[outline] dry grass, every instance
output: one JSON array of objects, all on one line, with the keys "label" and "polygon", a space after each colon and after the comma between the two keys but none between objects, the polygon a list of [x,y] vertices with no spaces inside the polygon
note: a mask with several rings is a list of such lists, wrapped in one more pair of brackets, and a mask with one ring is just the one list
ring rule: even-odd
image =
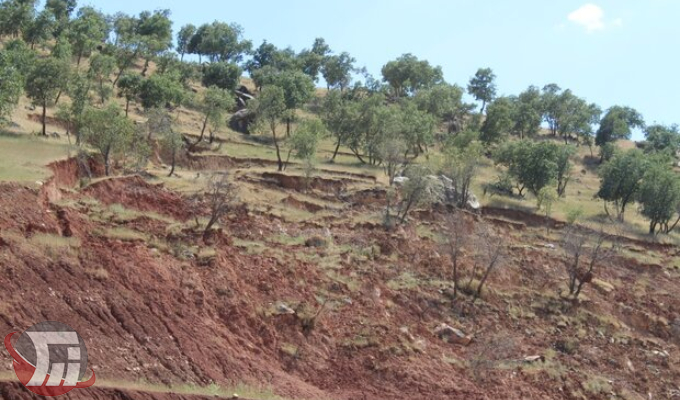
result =
[{"label": "dry grass", "polygon": [[17,134],[5,132],[0,134],[0,181],[11,181],[28,182],[43,181],[50,176],[50,172],[46,165],[57,160],[66,158],[68,155],[68,146],[59,140],[51,139],[45,139],[35,136]]}]

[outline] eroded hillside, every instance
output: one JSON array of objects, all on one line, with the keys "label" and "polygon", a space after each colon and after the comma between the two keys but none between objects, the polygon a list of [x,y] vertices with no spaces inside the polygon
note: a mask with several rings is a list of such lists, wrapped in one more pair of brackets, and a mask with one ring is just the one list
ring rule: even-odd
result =
[{"label": "eroded hillside", "polygon": [[[168,189],[159,178],[134,176],[100,179],[76,190],[78,167],[73,160],[54,164],[54,178],[38,190],[11,182],[0,186],[0,258],[2,282],[0,324],[5,332],[21,330],[38,320],[58,320],[73,326],[87,340],[91,365],[102,382],[146,382],[150,385],[228,386],[240,383],[273,390],[279,396],[298,399],[524,399],[671,398],[678,394],[679,272],[672,268],[676,247],[622,239],[622,252],[601,267],[577,304],[560,295],[566,286],[565,257],[559,246],[561,223],[548,232],[544,219],[517,211],[487,208],[480,215],[465,214],[465,229],[472,235],[478,225],[488,225],[507,251],[479,301],[471,305],[471,292],[462,286],[458,300],[451,299],[451,262],[442,243],[446,236],[443,223],[451,209],[417,210],[409,224],[390,232],[370,217],[382,213],[384,192],[372,188],[368,177],[326,174],[307,189],[295,175],[267,174],[249,166],[231,168],[244,204],[233,208],[216,234],[204,238],[201,225],[209,210],[203,197]],[[463,283],[474,277],[474,245],[463,248],[461,272]],[[179,178],[187,185],[209,172],[198,170]],[[467,336],[436,334],[443,323]],[[25,398],[6,384],[4,388],[7,398]],[[636,254],[652,255],[659,263],[641,263]]]}]

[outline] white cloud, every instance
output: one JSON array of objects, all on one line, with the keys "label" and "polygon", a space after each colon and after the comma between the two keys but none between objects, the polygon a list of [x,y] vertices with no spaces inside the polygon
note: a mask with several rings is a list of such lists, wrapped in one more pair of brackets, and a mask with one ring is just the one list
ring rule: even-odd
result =
[{"label": "white cloud", "polygon": [[623,25],[623,21],[620,17],[610,21],[605,20],[605,14],[602,8],[595,4],[589,3],[582,6],[568,15],[568,21],[584,28],[589,33],[603,30],[610,27],[620,27]]},{"label": "white cloud", "polygon": [[568,20],[585,28],[587,32],[593,32],[605,29],[604,16],[604,11],[597,5],[590,3],[582,6],[568,15]]}]

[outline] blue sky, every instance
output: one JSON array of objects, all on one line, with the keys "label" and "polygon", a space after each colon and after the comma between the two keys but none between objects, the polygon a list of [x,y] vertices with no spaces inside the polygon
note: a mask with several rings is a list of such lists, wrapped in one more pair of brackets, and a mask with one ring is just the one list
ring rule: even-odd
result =
[{"label": "blue sky", "polygon": [[632,106],[642,112],[647,122],[680,123],[677,111],[680,95],[680,79],[677,66],[680,62],[680,25],[676,22],[680,11],[680,0],[599,0],[589,1],[501,0],[285,0],[212,1],[208,0],[92,0],[84,2],[109,13],[120,11],[131,13],[162,8],[171,9],[176,31],[185,23],[199,24],[216,20],[239,23],[245,30],[245,36],[258,45],[264,38],[280,47],[292,46],[296,50],[311,46],[315,37],[324,37],[335,52],[348,51],[375,76],[379,76],[382,65],[407,51],[442,66],[447,82],[465,85],[478,67],[490,67],[496,72],[499,94],[515,94],[532,84],[539,86],[554,82],[605,108],[616,104]]}]

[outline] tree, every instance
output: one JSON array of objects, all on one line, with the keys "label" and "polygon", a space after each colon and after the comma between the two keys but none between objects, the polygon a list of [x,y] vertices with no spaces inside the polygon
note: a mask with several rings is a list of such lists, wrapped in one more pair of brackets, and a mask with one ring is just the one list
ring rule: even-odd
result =
[{"label": "tree", "polygon": [[[204,136],[205,130],[210,122],[215,130],[224,125],[224,114],[235,106],[235,100],[229,91],[213,86],[207,89],[204,94],[201,106],[203,112],[205,116],[200,136],[198,142],[202,141]],[[211,144],[213,141],[213,130],[211,130],[210,139]]]},{"label": "tree", "polygon": [[511,118],[513,122],[511,132],[516,135],[521,139],[533,137],[537,135],[540,129],[542,119],[541,96],[539,89],[534,86],[531,86],[521,93],[515,98],[510,98],[513,103]]},{"label": "tree", "polygon": [[204,67],[202,82],[203,86],[207,87],[216,86],[231,92],[236,89],[242,73],[241,69],[235,64],[224,62],[215,62]]},{"label": "tree", "polygon": [[598,122],[601,111],[597,105],[593,104],[589,104],[584,100],[576,96],[569,90],[565,90],[558,98],[557,121],[557,134],[563,137],[566,145],[572,134],[576,134],[577,138],[589,138],[593,133],[592,125]]},{"label": "tree", "polygon": [[56,42],[51,52],[51,56],[54,58],[66,60],[70,62],[73,55],[72,47],[68,40],[65,37],[61,36],[56,39]]},{"label": "tree", "polygon": [[327,84],[327,89],[336,88],[343,91],[348,87],[351,82],[351,75],[354,70],[354,64],[356,60],[346,52],[344,52],[338,55],[329,56],[325,59],[321,67],[321,72]]},{"label": "tree", "polygon": [[651,152],[664,153],[675,157],[680,149],[680,131],[677,125],[666,126],[658,124],[645,127],[645,135],[648,145],[647,150]]},{"label": "tree", "polygon": [[[100,98],[102,106],[106,102],[112,93],[112,89],[109,85],[111,75],[114,71],[115,67],[115,61],[114,57],[98,53],[91,57],[90,62],[90,67],[88,73],[88,77],[96,82],[97,88],[97,92]],[[127,114],[127,106],[126,108],[126,116]]]},{"label": "tree", "polygon": [[397,215],[400,224],[404,224],[410,211],[415,207],[429,204],[432,200],[430,188],[431,188],[431,182],[428,176],[431,175],[431,171],[425,167],[417,165],[412,165],[404,171],[404,175],[407,179],[401,188],[401,200],[399,203]]},{"label": "tree", "polygon": [[172,117],[166,109],[159,108],[157,109],[152,109],[147,112],[148,119],[147,124],[147,128],[149,132],[149,138],[152,134],[156,134],[160,139],[161,146],[170,156],[171,168],[167,177],[171,177],[174,173],[176,165],[177,153],[185,146],[184,138],[182,134],[173,129],[174,122]]},{"label": "tree", "polygon": [[311,78],[307,75],[298,71],[285,71],[275,76],[274,82],[275,85],[283,89],[287,113],[285,120],[286,124],[286,135],[290,137],[291,129],[291,124],[295,117],[295,110],[302,107],[305,104],[310,101],[314,94],[315,87]]},{"label": "tree", "polygon": [[75,10],[77,6],[77,0],[47,0],[45,6],[45,10],[49,11],[52,15],[57,21],[68,21],[71,15]]},{"label": "tree", "polygon": [[68,27],[72,13],[74,12],[77,6],[76,0],[47,0],[45,6],[44,10],[50,14],[55,23],[53,31],[54,37],[60,37]]},{"label": "tree", "polygon": [[472,109],[472,105],[463,103],[462,98],[464,91],[460,86],[443,83],[434,86],[431,88],[418,91],[415,97],[416,103],[419,109],[432,115],[447,124],[449,132],[459,130],[463,127],[454,125],[463,121],[466,114]]},{"label": "tree", "polygon": [[475,271],[474,276],[478,267],[482,268],[482,275],[476,290],[473,296],[472,303],[474,304],[481,296],[483,288],[491,275],[503,262],[505,257],[505,249],[504,242],[497,234],[493,232],[492,228],[486,224],[480,223],[475,228]]},{"label": "tree", "polygon": [[31,23],[33,21],[36,10],[37,0],[7,0],[0,3],[0,35],[10,35],[14,38],[18,37]]},{"label": "tree", "polygon": [[145,62],[142,73],[142,77],[146,75],[151,58],[171,48],[172,44],[172,22],[170,19],[170,10],[157,10],[153,12],[145,11],[141,13],[138,19],[135,32],[136,36],[139,41],[139,45],[144,56]]},{"label": "tree", "polygon": [[680,181],[677,174],[665,163],[659,162],[653,162],[647,169],[644,175],[637,195],[637,199],[641,206],[641,214],[650,220],[649,231],[649,235],[654,235],[657,231],[657,227],[667,233],[671,231],[674,226],[670,228],[669,224],[680,204]]},{"label": "tree", "polygon": [[585,284],[592,282],[595,276],[596,268],[615,255],[618,249],[618,243],[611,237],[602,230],[596,231],[575,225],[571,225],[565,229],[562,239],[562,248],[567,259],[565,263],[565,268],[567,273],[569,294],[575,302],[583,289]]},{"label": "tree", "polygon": [[267,86],[262,89],[258,98],[249,103],[249,107],[256,116],[258,124],[269,130],[272,135],[273,141],[275,146],[278,164],[278,170],[283,172],[284,164],[281,156],[280,147],[276,132],[278,123],[282,118],[286,110],[285,95],[283,89],[277,86]]},{"label": "tree", "polygon": [[311,49],[305,49],[300,53],[298,57],[300,60],[302,67],[302,71],[306,74],[311,77],[314,82],[318,81],[319,75],[328,57],[332,53],[330,48],[323,38],[316,38]]},{"label": "tree", "polygon": [[552,135],[557,136],[559,125],[560,101],[560,93],[562,89],[556,84],[552,83],[544,86],[542,90],[541,98],[543,117],[548,124]]},{"label": "tree", "polygon": [[332,156],[329,162],[333,163],[339,151],[340,146],[345,143],[347,139],[354,131],[354,126],[353,121],[357,120],[357,115],[358,111],[355,103],[339,90],[335,89],[328,92],[322,103],[321,118],[327,128],[336,138],[336,145]]},{"label": "tree", "polygon": [[418,109],[416,104],[412,101],[405,100],[401,102],[396,110],[396,126],[391,129],[396,129],[396,133],[403,138],[406,145],[404,156],[406,158],[410,157],[414,159],[426,151],[434,143],[434,132],[436,121],[436,117]]},{"label": "tree", "polygon": [[459,211],[455,211],[445,217],[445,225],[447,233],[446,250],[448,251],[452,266],[453,294],[453,300],[457,300],[459,285],[459,265],[465,248],[470,240],[470,236],[467,227],[463,212]]},{"label": "tree", "polygon": [[23,38],[34,50],[35,44],[39,44],[44,43],[51,38],[55,28],[56,22],[50,12],[43,10],[23,29]]},{"label": "tree", "polygon": [[404,156],[407,147],[406,144],[402,138],[395,134],[388,138],[381,143],[378,150],[379,156],[382,160],[384,170],[388,178],[389,185],[392,186],[394,183],[400,168],[408,164],[408,159]]},{"label": "tree", "polygon": [[571,172],[572,166],[571,159],[576,152],[576,148],[566,145],[564,146],[555,147],[556,176],[557,184],[557,193],[559,197],[564,197],[566,193],[566,188],[571,178]]},{"label": "tree", "polygon": [[51,58],[36,60],[26,79],[26,94],[37,105],[42,106],[42,134],[46,137],[46,111],[48,103],[55,101],[58,95],[68,81],[68,79],[63,78],[69,76],[69,63],[62,60]]},{"label": "tree", "polygon": [[[478,172],[480,159],[483,153],[483,149],[478,141],[472,139],[470,142],[459,145],[454,142],[446,146],[444,153],[444,165],[442,170],[443,174],[451,179],[456,190],[457,196],[456,202],[458,208],[465,208],[471,195],[471,189],[473,180]],[[461,132],[457,136],[471,135],[473,137],[479,135],[475,132]]]},{"label": "tree", "polygon": [[125,74],[118,80],[117,85],[119,90],[118,93],[119,96],[125,98],[126,103],[125,106],[125,116],[127,117],[129,113],[129,106],[131,101],[135,100],[139,97],[141,90],[142,84],[144,80],[140,75],[136,74]]},{"label": "tree", "polygon": [[600,122],[600,126],[596,134],[596,145],[601,146],[609,142],[613,142],[620,139],[629,139],[632,133],[632,128],[644,128],[644,121],[642,115],[634,109],[629,107],[613,106],[607,112]]},{"label": "tree", "polygon": [[[509,142],[499,148],[494,154],[495,163],[508,167],[508,174],[515,180],[520,196],[523,194],[524,189],[528,189],[536,196],[545,187],[560,179],[563,181],[562,186],[566,187],[569,166],[568,161],[561,160],[559,155],[569,153],[562,153],[559,145],[549,142],[535,142],[524,140],[515,142]],[[565,163],[558,167],[560,161]],[[561,179],[557,173],[562,173]]]},{"label": "tree", "polygon": [[491,144],[499,142],[503,136],[509,132],[513,127],[513,117],[515,114],[515,107],[512,99],[507,97],[499,97],[490,104],[487,111],[487,115],[481,128],[481,133],[480,140],[486,144]]},{"label": "tree", "polygon": [[189,45],[192,39],[196,32],[196,27],[192,24],[188,24],[183,26],[180,30],[177,35],[177,46],[176,50],[179,55],[180,53],[180,60],[184,61],[183,60],[184,55],[189,52]]},{"label": "tree", "polygon": [[491,68],[480,68],[470,80],[468,87],[468,93],[474,97],[478,101],[483,102],[479,113],[483,114],[487,103],[489,103],[496,97],[496,86],[495,81],[496,77]]},{"label": "tree", "polygon": [[611,160],[603,165],[599,170],[600,180],[600,188],[596,196],[605,201],[605,211],[609,214],[607,206],[608,202],[613,203],[617,213],[617,219],[623,223],[626,206],[636,198],[645,172],[648,166],[648,161],[640,150],[633,149],[628,151],[620,153],[616,153]]},{"label": "tree", "polygon": [[203,233],[203,239],[206,241],[213,226],[225,215],[229,212],[237,198],[237,189],[229,180],[227,172],[213,175],[208,182],[208,190],[205,197],[207,197],[210,216]]},{"label": "tree", "polygon": [[305,165],[305,171],[310,172],[313,168],[315,158],[319,142],[322,139],[326,132],[325,128],[322,122],[317,119],[308,119],[303,121],[290,138],[288,143],[290,148],[286,162],[287,165],[291,155],[296,158],[303,161]]},{"label": "tree", "polygon": [[297,58],[294,51],[290,48],[280,50],[274,45],[265,40],[258,48],[253,51],[251,59],[245,63],[245,70],[252,76],[258,71],[268,67],[277,72],[285,71],[289,70],[300,69],[300,59]]},{"label": "tree", "polygon": [[7,122],[11,117],[11,113],[17,105],[23,92],[23,78],[21,74],[12,62],[11,58],[7,51],[0,51],[0,123]]},{"label": "tree", "polygon": [[133,122],[124,116],[118,106],[114,104],[111,104],[102,109],[89,108],[84,113],[81,125],[81,133],[84,142],[90,145],[98,151],[103,158],[105,169],[105,174],[109,177],[111,170],[111,161],[116,157],[122,155],[132,139],[135,130]]},{"label": "tree", "polygon": [[443,83],[443,74],[440,66],[432,67],[427,60],[420,60],[412,54],[405,54],[395,60],[388,62],[382,69],[383,80],[388,83],[392,91],[393,97],[404,97],[414,95],[418,90],[430,88],[436,85]]},{"label": "tree", "polygon": [[100,12],[91,7],[82,7],[79,10],[75,19],[71,21],[68,31],[68,37],[71,42],[74,52],[77,56],[77,65],[80,65],[82,57],[90,54],[95,47],[103,43],[109,34],[110,27],[105,16]]},{"label": "tree", "polygon": [[385,96],[379,93],[374,93],[360,100],[356,105],[356,113],[353,113],[354,118],[349,122],[351,124],[350,135],[346,138],[345,143],[354,154],[360,162],[372,165],[378,165],[382,162],[379,152],[381,145],[384,141],[389,139],[396,129],[399,129],[398,113],[395,106],[387,106]]},{"label": "tree", "polygon": [[58,117],[67,123],[67,136],[73,131],[76,135],[76,144],[80,145],[80,136],[79,132],[83,114],[90,102],[90,89],[92,85],[91,81],[92,80],[76,72],[71,78],[68,85],[67,91],[71,100],[70,105],[62,106],[61,104],[57,113]]},{"label": "tree", "polygon": [[242,39],[243,33],[243,28],[236,24],[228,24],[216,21],[210,24],[204,24],[198,28],[189,43],[188,49],[191,54],[197,54],[200,56],[207,56],[211,62],[230,62],[237,63],[241,61],[245,53],[249,52],[252,46],[252,42]]},{"label": "tree", "polygon": [[37,58],[37,53],[29,48],[23,40],[17,39],[7,42],[2,50],[4,56],[6,65],[11,65],[21,76],[22,80],[22,84],[26,84],[26,79],[32,69],[31,66],[33,66]]},{"label": "tree", "polygon": [[164,75],[155,74],[143,81],[140,87],[139,97],[140,97],[142,106],[147,110],[153,108],[164,107],[168,105],[180,105],[184,98],[184,91],[182,85],[177,81],[171,77]]}]

